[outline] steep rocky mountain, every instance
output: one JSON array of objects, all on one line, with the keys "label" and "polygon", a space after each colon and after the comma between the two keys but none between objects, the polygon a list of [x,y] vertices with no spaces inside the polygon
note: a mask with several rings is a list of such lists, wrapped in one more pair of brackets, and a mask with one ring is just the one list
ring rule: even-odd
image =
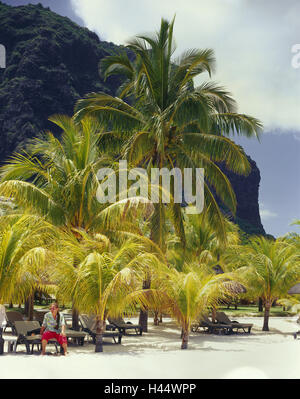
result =
[{"label": "steep rocky mountain", "polygon": [[[42,131],[50,128],[53,132],[54,127],[48,120],[49,116],[56,113],[62,113],[72,115],[76,100],[88,93],[94,91],[103,91],[114,95],[120,83],[118,78],[110,78],[104,83],[98,72],[98,65],[101,58],[111,54],[119,48],[115,44],[100,40],[96,34],[90,31],[40,5],[31,5],[12,7],[0,2],[0,43],[6,47],[6,69],[0,69],[0,164],[14,151],[23,147],[27,139],[38,136]],[[258,196],[260,174],[255,162],[251,160],[252,170],[251,174],[245,178],[226,171],[237,195],[238,206],[235,220],[243,230],[251,234],[265,234],[259,215]]]},{"label": "steep rocky mountain", "polygon": [[23,146],[26,139],[36,136],[44,129],[53,129],[53,124],[47,121],[48,117],[55,113],[64,113],[72,115],[75,101],[90,91],[105,91],[113,95],[119,84],[118,79],[110,79],[104,84],[98,73],[98,63],[101,58],[111,54],[116,47],[113,43],[101,42],[96,34],[74,23],[67,18],[57,15],[41,5],[32,5],[13,7],[0,3],[0,43],[6,47],[6,68],[0,70],[0,133],[1,139],[0,158],[1,162],[18,147]]},{"label": "steep rocky mountain", "polygon": [[233,221],[239,225],[242,230],[251,235],[254,234],[260,234],[265,235],[265,231],[261,222],[259,211],[258,195],[259,197],[260,172],[254,160],[247,156],[251,166],[251,172],[247,177],[239,175],[227,170],[223,165],[219,165],[230,181],[237,198],[237,207],[235,216],[233,217]]}]

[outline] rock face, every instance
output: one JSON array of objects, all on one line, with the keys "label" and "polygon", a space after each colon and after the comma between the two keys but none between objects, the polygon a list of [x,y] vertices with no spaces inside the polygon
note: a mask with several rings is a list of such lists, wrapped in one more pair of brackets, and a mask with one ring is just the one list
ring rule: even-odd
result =
[{"label": "rock face", "polygon": [[[41,131],[49,129],[55,133],[54,126],[48,121],[48,117],[56,113],[73,114],[73,109],[76,101],[87,93],[101,91],[114,95],[121,81],[115,77],[103,82],[98,72],[98,65],[101,58],[113,54],[118,47],[112,43],[100,41],[97,35],[85,28],[81,27],[67,18],[58,15],[40,5],[31,5],[16,7],[12,7],[0,2],[0,43],[6,47],[6,69],[0,69],[0,163],[3,163],[12,152],[23,147],[28,139],[39,135]],[[260,174],[255,162],[251,160],[252,172],[247,178],[226,172],[236,192],[238,203],[236,221],[245,232],[264,234],[258,211],[258,193]]]},{"label": "rock face", "polygon": [[248,155],[247,157],[251,165],[251,172],[247,177],[239,175],[227,170],[224,166],[220,165],[221,169],[226,175],[230,181],[236,196],[237,202],[237,208],[236,213],[233,219],[239,226],[244,231],[249,234],[260,234],[264,235],[266,234],[262,224],[259,212],[259,205],[258,201],[260,178],[260,172],[255,162]]},{"label": "rock face", "polygon": [[107,80],[105,84],[98,74],[98,63],[101,58],[112,54],[113,50],[117,48],[114,44],[100,41],[96,34],[74,23],[67,18],[58,15],[40,5],[31,5],[16,7],[11,7],[0,2],[0,43],[6,47],[6,69],[0,69],[0,134],[1,138],[0,161],[6,159],[17,147],[21,147],[27,139],[38,135],[41,130],[53,128],[53,124],[47,121],[49,116],[56,113],[64,113],[72,115],[75,102],[87,93],[93,91],[105,91],[113,95],[120,82],[116,78]]}]

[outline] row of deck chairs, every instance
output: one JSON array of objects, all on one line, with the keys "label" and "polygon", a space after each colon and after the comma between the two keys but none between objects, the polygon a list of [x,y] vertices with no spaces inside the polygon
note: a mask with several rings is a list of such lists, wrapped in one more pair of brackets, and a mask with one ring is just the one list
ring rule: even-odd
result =
[{"label": "row of deck chairs", "polygon": [[194,332],[203,330],[208,333],[225,334],[232,334],[241,330],[245,333],[249,333],[250,334],[253,324],[241,323],[234,321],[230,320],[227,315],[223,312],[216,312],[216,322],[212,322],[207,315],[202,315],[198,323],[193,324],[191,329]]},{"label": "row of deck chairs", "polygon": [[[15,352],[17,347],[20,344],[24,344],[28,354],[33,352],[35,344],[40,350],[41,342],[41,336],[39,333],[44,316],[41,312],[37,312],[38,314],[35,321],[24,321],[22,315],[18,312],[6,312],[7,320],[6,327],[10,327],[13,335],[18,337],[14,348]],[[96,322],[94,316],[82,315],[79,316],[80,327],[80,331],[75,331],[72,327],[72,315],[63,313],[66,321],[66,337],[77,341],[79,345],[84,345],[85,338],[91,337],[94,344],[96,340]],[[129,322],[126,323],[122,318],[117,319],[109,319],[110,324],[106,324],[106,329],[103,334],[103,338],[112,338],[113,342],[116,343],[121,344],[122,336],[127,334],[126,330],[134,330],[138,334],[142,335],[142,329],[140,325],[135,325]],[[50,344],[54,344],[57,352],[59,345],[55,339],[49,341]]]}]

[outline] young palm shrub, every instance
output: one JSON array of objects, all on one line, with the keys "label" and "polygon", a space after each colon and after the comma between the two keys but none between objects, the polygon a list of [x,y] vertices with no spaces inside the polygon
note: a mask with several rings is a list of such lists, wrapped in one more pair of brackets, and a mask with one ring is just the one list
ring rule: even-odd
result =
[{"label": "young palm shrub", "polygon": [[108,316],[116,317],[121,315],[125,308],[128,313],[135,312],[137,303],[143,307],[145,303],[143,296],[141,268],[147,265],[149,268],[152,263],[157,261],[154,255],[146,253],[141,244],[133,241],[126,241],[120,248],[116,248],[110,251],[106,250],[98,250],[86,251],[87,247],[81,243],[80,248],[75,244],[74,249],[78,257],[81,251],[82,260],[75,268],[71,262],[61,263],[57,263],[52,270],[51,275],[57,286],[57,295],[62,299],[66,301],[72,301],[75,307],[78,311],[96,315],[96,341],[95,352],[102,352],[103,348],[102,343],[106,320]]},{"label": "young palm shrub", "polygon": [[263,331],[269,331],[269,319],[270,309],[274,301],[279,298],[285,297],[289,289],[298,282],[300,281],[300,257],[296,247],[285,239],[270,240],[264,237],[255,237],[249,240],[249,244],[235,248],[230,254],[230,263],[235,265],[236,269],[235,273],[242,279],[243,283],[247,288],[249,295],[255,298],[261,297],[263,301],[264,311],[264,316]]},{"label": "young palm shrub", "polygon": [[178,271],[174,268],[168,268],[161,265],[158,274],[159,284],[159,300],[167,311],[176,321],[181,326],[182,332],[182,340],[181,349],[188,349],[189,333],[193,322],[198,319],[201,314],[207,312],[208,307],[215,307],[219,304],[220,300],[225,299],[232,295],[231,284],[231,276],[228,274],[216,275],[212,273],[206,265],[192,264],[185,264],[183,271]]},{"label": "young palm shrub", "polygon": [[287,296],[286,298],[282,298],[277,300],[277,303],[281,305],[285,308],[291,312],[296,313],[298,313],[300,310],[300,300],[299,295],[294,295],[293,297],[291,296]]},{"label": "young palm shrub", "polygon": [[238,244],[240,240],[239,235],[238,227],[231,222],[225,217],[223,217],[223,221],[226,233],[225,239],[219,236],[211,224],[206,212],[203,212],[198,215],[185,215],[184,222],[187,242],[185,250],[180,244],[180,240],[173,235],[168,242],[168,258],[173,265],[174,262],[178,269],[186,262],[197,262],[200,264],[210,262],[212,269],[218,263],[219,267],[222,262],[222,255],[226,249]]},{"label": "young palm shrub", "polygon": [[52,245],[56,235],[55,229],[51,225],[40,218],[35,216],[26,215],[10,215],[0,217],[0,303],[11,302],[16,302],[21,303],[33,294],[36,289],[41,289],[48,292],[51,287],[47,269],[55,257],[52,250]]}]

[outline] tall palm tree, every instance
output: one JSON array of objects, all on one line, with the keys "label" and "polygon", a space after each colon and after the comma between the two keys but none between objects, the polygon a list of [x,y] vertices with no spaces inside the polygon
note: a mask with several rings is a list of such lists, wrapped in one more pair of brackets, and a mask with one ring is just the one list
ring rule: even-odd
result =
[{"label": "tall palm tree", "polygon": [[[122,156],[128,160],[129,165],[146,167],[149,174],[152,168],[171,168],[178,167],[183,172],[185,168],[191,168],[194,174],[197,167],[205,169],[204,193],[206,209],[212,225],[221,239],[226,240],[226,234],[221,212],[214,197],[212,188],[230,210],[234,213],[236,208],[236,199],[230,182],[216,163],[224,161],[227,168],[237,173],[247,175],[250,171],[250,165],[242,148],[227,137],[232,133],[243,134],[248,137],[257,136],[262,126],[258,120],[250,116],[237,113],[235,101],[225,89],[212,82],[202,83],[199,87],[194,87],[194,79],[206,71],[210,76],[214,69],[215,59],[212,49],[200,50],[189,50],[177,59],[172,59],[175,49],[173,37],[174,18],[171,23],[162,18],[160,31],[154,36],[140,36],[130,41],[127,47],[133,54],[134,61],[126,52],[103,59],[100,66],[105,78],[115,74],[125,75],[125,81],[119,91],[119,98],[102,93],[91,93],[77,102],[75,118],[78,122],[87,115],[91,115],[101,122],[112,134],[121,136],[125,142]],[[154,204],[154,211],[150,221],[150,238],[165,252],[167,231],[166,218],[167,207],[175,229],[184,247],[186,242],[181,205],[171,197],[171,202],[165,207],[160,191],[159,202]],[[141,314],[140,322],[147,328],[147,315]],[[150,287],[151,282],[148,278],[144,283],[145,289]],[[169,189],[174,197],[174,182]],[[159,185],[163,181],[160,176]]]},{"label": "tall palm tree", "polygon": [[150,265],[158,261],[153,254],[146,253],[140,243],[128,239],[120,248],[115,248],[111,251],[87,250],[88,246],[83,247],[85,242],[80,243],[80,249],[76,243],[72,250],[82,252],[82,260],[76,269],[70,261],[64,264],[58,263],[52,268],[51,275],[58,287],[57,295],[65,301],[72,300],[78,310],[91,314],[95,314],[96,318],[96,341],[95,352],[103,352],[102,342],[106,319],[110,316],[114,317],[118,316],[126,309],[127,312],[133,312],[136,308],[137,303],[144,305],[141,274],[138,272],[142,265]]},{"label": "tall palm tree", "polygon": [[269,331],[269,320],[270,308],[275,300],[286,296],[288,290],[296,283],[300,280],[300,257],[296,247],[285,239],[270,240],[264,237],[254,237],[249,240],[249,244],[236,249],[229,254],[230,262],[236,266],[235,273],[242,278],[243,283],[247,288],[249,294],[256,298],[261,297],[263,302],[264,312],[264,316],[263,331]]},{"label": "tall palm tree", "polygon": [[[234,144],[227,136],[230,132],[251,136],[257,134],[261,126],[257,120],[248,116],[235,113],[235,104],[228,92],[213,83],[204,83],[195,89],[193,79],[205,71],[211,74],[214,67],[214,58],[212,50],[189,50],[179,59],[173,61],[171,57],[174,51],[173,32],[174,19],[170,24],[162,19],[161,28],[156,37],[141,36],[129,43],[128,47],[135,55],[135,61],[131,62],[126,53],[104,59],[102,65],[105,77],[121,72],[128,78],[121,88],[119,99],[102,93],[92,93],[86,98],[78,102],[75,117],[77,121],[87,114],[95,116],[108,127],[113,126],[113,132],[121,133],[129,138],[124,148],[124,153],[130,164],[151,167],[178,167],[182,170],[186,167],[192,168],[205,167],[205,204],[211,223],[223,241],[227,240],[222,216],[211,190],[211,186],[229,208],[234,212],[236,204],[234,193],[228,180],[215,162],[224,160],[228,168],[238,173],[248,174],[250,166],[242,149]],[[166,250],[166,208],[161,201],[155,206],[155,211],[151,219],[151,239],[164,250]],[[169,206],[171,210],[170,214],[176,231],[184,246],[186,242],[180,204],[172,202]],[[125,97],[134,98],[134,107],[124,101]],[[145,280],[145,288],[150,288],[150,281]],[[143,316],[141,322],[147,327]]]},{"label": "tall palm tree", "polygon": [[[160,30],[155,36],[139,36],[131,41],[126,47],[134,54],[134,61],[126,52],[102,59],[101,68],[105,78],[115,74],[123,74],[126,80],[120,88],[119,97],[113,97],[104,93],[92,93],[77,102],[75,120],[79,121],[87,114],[94,116],[114,134],[121,134],[126,143],[123,152],[130,164],[149,167],[168,168],[178,167],[182,170],[187,167],[194,169],[205,167],[205,203],[216,231],[225,238],[225,232],[221,214],[211,190],[212,186],[218,195],[231,210],[235,210],[236,202],[234,193],[228,180],[215,162],[224,161],[229,169],[237,173],[246,174],[250,172],[250,165],[242,149],[226,136],[232,133],[243,134],[249,137],[257,136],[261,128],[260,122],[253,117],[236,113],[236,105],[230,94],[223,88],[212,82],[202,83],[199,87],[194,87],[194,79],[206,71],[210,75],[214,69],[215,59],[212,49],[200,50],[189,50],[176,60],[172,58],[175,48],[173,37],[174,20],[170,23],[162,18]],[[151,237],[161,248],[165,250],[165,217],[166,208],[161,202],[156,204],[151,223]],[[179,203],[171,203],[173,221],[177,232],[185,244],[184,230]]]}]

